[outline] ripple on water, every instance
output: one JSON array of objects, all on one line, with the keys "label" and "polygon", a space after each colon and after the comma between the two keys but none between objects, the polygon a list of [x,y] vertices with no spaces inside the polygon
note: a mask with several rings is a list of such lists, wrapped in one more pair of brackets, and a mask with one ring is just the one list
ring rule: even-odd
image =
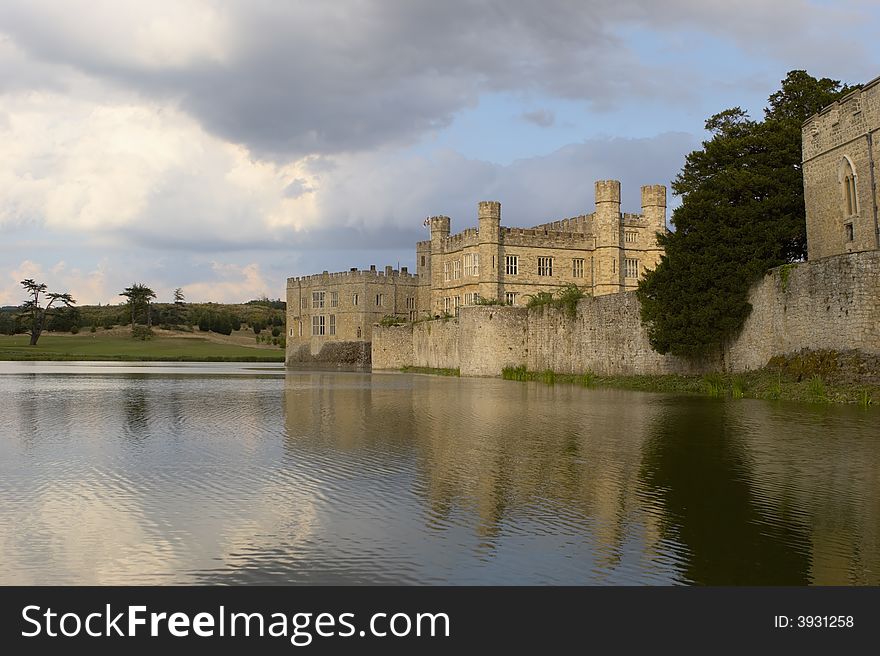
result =
[{"label": "ripple on water", "polygon": [[284,377],[247,370],[251,365],[128,367],[98,365],[15,367],[0,365],[0,550],[5,566],[0,583],[439,583],[562,584],[763,583],[880,584],[880,557],[875,540],[880,452],[875,413],[762,402],[719,402],[705,399],[559,386],[420,376],[297,372]]}]

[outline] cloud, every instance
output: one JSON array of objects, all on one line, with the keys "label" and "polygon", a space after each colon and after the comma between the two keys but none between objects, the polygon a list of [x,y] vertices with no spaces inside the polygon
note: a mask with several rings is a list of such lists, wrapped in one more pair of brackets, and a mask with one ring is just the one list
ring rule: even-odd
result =
[{"label": "cloud", "polygon": [[259,264],[252,263],[242,267],[237,265],[214,262],[211,267],[213,275],[210,280],[188,283],[182,287],[188,301],[207,301],[235,303],[270,295],[270,290],[277,285],[270,285],[263,279]]},{"label": "cloud", "polygon": [[550,127],[554,125],[555,121],[555,116],[553,112],[545,109],[539,109],[521,113],[521,118],[526,121],[534,124],[540,127]]},{"label": "cloud", "polygon": [[605,108],[650,98],[670,105],[687,101],[669,85],[674,79],[688,79],[698,86],[707,79],[698,59],[670,72],[620,34],[621,27],[634,26],[670,36],[690,28],[733,43],[746,53],[761,52],[791,65],[827,63],[829,55],[841,64],[870,59],[857,39],[848,40],[845,50],[835,46],[838,33],[849,33],[864,9],[799,0],[724,2],[681,0],[666,2],[595,0],[589,3],[553,0],[537,4],[520,0],[417,2],[409,0],[341,0],[331,3],[280,3],[270,0],[214,3],[196,0],[145,3],[134,0],[54,3],[49,0],[6,0],[0,9],[0,29],[16,47],[44,67],[53,64],[111,83],[157,101],[174,100],[208,132],[249,149],[260,157],[286,158],[364,150],[412,143],[426,133],[447,127],[462,109],[473,107],[487,90],[535,93],[582,101],[589,106]]}]

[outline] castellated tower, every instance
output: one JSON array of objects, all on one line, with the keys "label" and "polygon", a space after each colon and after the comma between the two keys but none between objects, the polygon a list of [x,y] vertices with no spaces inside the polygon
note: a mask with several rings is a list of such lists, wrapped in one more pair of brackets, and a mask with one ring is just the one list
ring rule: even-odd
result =
[{"label": "castellated tower", "polygon": [[663,185],[647,185],[641,187],[641,202],[642,212],[644,217],[650,225],[656,228],[658,232],[666,233],[666,187]]},{"label": "castellated tower", "polygon": [[500,232],[501,210],[501,203],[497,201],[480,201],[478,205],[479,267],[479,294],[482,299],[497,299],[500,295],[499,277],[497,269],[500,258],[501,241]]},{"label": "castellated tower", "polygon": [[[426,264],[430,267],[430,275],[427,279],[422,281],[432,287],[444,280],[444,261],[441,255],[444,251],[444,242],[450,235],[451,218],[446,215],[430,216],[428,220],[430,232],[430,244],[431,256],[427,258]],[[432,306],[430,287],[420,292],[420,299],[427,299],[419,309],[432,315],[437,313],[438,309]]]},{"label": "castellated tower", "polygon": [[620,291],[623,283],[623,277],[620,244],[621,246],[620,182],[616,180],[601,180],[595,182],[595,202],[594,229],[596,240],[596,246],[594,258],[594,279],[593,292],[596,296]]}]

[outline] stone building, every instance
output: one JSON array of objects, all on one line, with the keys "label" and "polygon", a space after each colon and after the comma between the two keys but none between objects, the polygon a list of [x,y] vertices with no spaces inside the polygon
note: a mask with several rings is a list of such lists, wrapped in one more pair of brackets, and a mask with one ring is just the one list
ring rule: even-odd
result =
[{"label": "stone building", "polygon": [[353,269],[339,273],[327,273],[291,278],[287,281],[287,338],[286,357],[288,362],[318,363],[322,362],[333,363],[341,361],[358,364],[364,357],[369,364],[369,345],[372,335],[372,326],[388,315],[413,320],[417,315],[418,277],[409,273],[406,266],[398,271],[387,265],[383,271],[377,271],[374,265],[368,270]]},{"label": "stone building", "polygon": [[659,185],[641,187],[642,214],[620,213],[620,182],[613,180],[596,182],[596,212],[524,229],[501,226],[501,205],[495,201],[478,202],[478,226],[450,236],[450,217],[438,216],[428,219],[432,238],[416,245],[417,275],[409,274],[407,267],[348,271],[289,278],[287,282],[287,341],[286,358],[288,363],[369,364],[372,326],[388,315],[410,321],[431,316],[456,313],[461,306],[475,304],[478,299],[495,299],[513,305],[525,305],[529,296],[543,291],[552,292],[572,283],[595,296],[635,289],[639,277],[659,261],[661,250],[657,243],[657,232],[666,232],[666,187]]},{"label": "stone building", "polygon": [[433,316],[456,313],[460,306],[473,304],[479,299],[495,299],[511,305],[525,305],[529,296],[543,291],[552,292],[572,283],[596,296],[635,289],[639,278],[658,263],[661,253],[656,236],[666,231],[666,187],[659,184],[641,187],[642,214],[621,214],[620,209],[620,182],[615,180],[595,182],[595,212],[539,225],[529,229],[501,227],[501,205],[495,201],[478,202],[478,226],[450,236],[450,217],[441,216],[429,217],[430,239],[416,244],[417,271],[420,282],[419,309]]},{"label": "stone building", "polygon": [[880,249],[880,228],[878,224],[878,207],[877,170],[875,162],[877,137],[880,132],[880,78],[876,78],[859,89],[853,91],[805,121],[802,128],[803,144],[803,171],[807,229],[808,259],[813,260],[840,254]]}]

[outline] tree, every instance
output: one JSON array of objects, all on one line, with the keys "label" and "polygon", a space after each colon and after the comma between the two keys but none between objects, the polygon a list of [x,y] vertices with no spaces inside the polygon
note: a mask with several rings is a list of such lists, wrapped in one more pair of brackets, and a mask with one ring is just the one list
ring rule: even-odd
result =
[{"label": "tree", "polygon": [[[35,346],[44,328],[47,317],[61,305],[69,308],[76,303],[69,293],[46,293],[47,285],[43,283],[38,283],[31,279],[26,279],[20,282],[30,298],[24,302],[21,308],[22,314],[29,318],[30,326],[30,345]],[[43,308],[41,296],[43,293],[48,301]]]},{"label": "tree", "polygon": [[672,184],[673,191],[682,197],[682,204],[672,214],[675,231],[657,238],[665,252],[658,266],[641,280],[637,291],[652,347],[659,352],[696,357],[720,353],[721,346],[738,332],[751,309],[747,299],[749,287],[773,267],[806,257],[806,234],[801,166],[801,124],[805,119],[851,89],[838,81],[812,78],[804,71],[791,71],[783,81],[781,89],[770,96],[763,121],[754,121],[739,106],[710,117],[705,124],[712,137],[687,156],[684,167]]},{"label": "tree", "polygon": [[150,308],[150,304],[151,300],[156,298],[156,293],[144,284],[136,283],[125,289],[120,295],[126,297],[130,308],[132,332],[134,332],[138,313],[142,314],[143,318],[148,330],[151,328],[152,322]]},{"label": "tree", "polygon": [[183,304],[185,301],[185,296],[181,288],[176,288],[173,293],[173,300],[174,304],[179,305]]}]

